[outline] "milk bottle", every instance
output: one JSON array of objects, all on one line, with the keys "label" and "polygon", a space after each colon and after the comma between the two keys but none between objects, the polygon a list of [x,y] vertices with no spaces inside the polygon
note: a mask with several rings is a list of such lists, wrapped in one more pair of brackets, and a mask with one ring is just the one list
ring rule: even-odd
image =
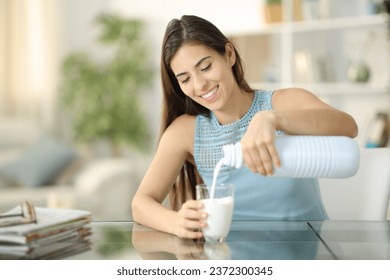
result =
[{"label": "milk bottle", "polygon": [[[275,139],[275,146],[281,162],[281,167],[275,169],[272,176],[279,177],[310,178],[346,178],[355,175],[359,167],[360,152],[358,145],[352,138],[341,136],[277,136]],[[242,166],[243,161],[241,147],[241,142],[224,146],[224,164],[238,168]]]}]

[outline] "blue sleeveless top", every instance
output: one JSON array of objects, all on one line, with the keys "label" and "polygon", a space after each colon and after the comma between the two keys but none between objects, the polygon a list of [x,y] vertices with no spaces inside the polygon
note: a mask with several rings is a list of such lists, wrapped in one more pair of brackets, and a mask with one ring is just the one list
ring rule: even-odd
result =
[{"label": "blue sleeveless top", "polygon": [[[323,220],[328,218],[322,203],[317,179],[289,178],[281,178],[269,176],[264,176],[252,172],[245,166],[239,169],[232,167],[222,166],[216,183],[231,183],[235,185],[235,200],[233,220]],[[263,110],[272,110],[271,100],[273,91],[256,91],[252,104],[248,112],[238,121],[225,125],[220,125],[212,111],[210,117],[200,115],[196,116],[196,123],[194,145],[194,157],[195,163],[204,183],[211,186],[213,178],[214,168],[223,156],[223,145],[232,144],[241,140],[245,133],[251,120],[256,113]],[[284,133],[277,130],[276,134]]]}]

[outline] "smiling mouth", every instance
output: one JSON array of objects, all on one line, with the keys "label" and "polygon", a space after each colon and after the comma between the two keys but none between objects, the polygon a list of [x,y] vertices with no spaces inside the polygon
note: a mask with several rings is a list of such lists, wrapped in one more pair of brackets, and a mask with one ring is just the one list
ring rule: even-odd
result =
[{"label": "smiling mouth", "polygon": [[209,92],[204,95],[200,96],[204,99],[207,99],[211,97],[215,94],[219,87],[220,86],[217,86]]}]

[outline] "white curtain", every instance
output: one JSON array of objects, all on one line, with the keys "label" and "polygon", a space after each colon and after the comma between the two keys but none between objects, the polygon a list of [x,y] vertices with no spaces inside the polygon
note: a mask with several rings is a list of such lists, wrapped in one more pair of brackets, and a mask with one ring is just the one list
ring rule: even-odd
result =
[{"label": "white curtain", "polygon": [[55,126],[56,99],[58,88],[59,54],[58,14],[59,0],[0,0],[0,117],[10,117],[25,118],[34,121],[43,128],[49,130]]}]

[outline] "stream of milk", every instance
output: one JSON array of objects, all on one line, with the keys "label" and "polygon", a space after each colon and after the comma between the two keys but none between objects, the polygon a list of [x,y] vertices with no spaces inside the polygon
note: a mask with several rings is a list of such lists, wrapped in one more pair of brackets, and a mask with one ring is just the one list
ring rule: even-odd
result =
[{"label": "stream of milk", "polygon": [[213,177],[213,179],[211,189],[210,198],[211,200],[214,199],[216,185],[217,179],[218,176],[221,168],[224,162],[224,159],[221,159],[217,164],[214,170]]}]

